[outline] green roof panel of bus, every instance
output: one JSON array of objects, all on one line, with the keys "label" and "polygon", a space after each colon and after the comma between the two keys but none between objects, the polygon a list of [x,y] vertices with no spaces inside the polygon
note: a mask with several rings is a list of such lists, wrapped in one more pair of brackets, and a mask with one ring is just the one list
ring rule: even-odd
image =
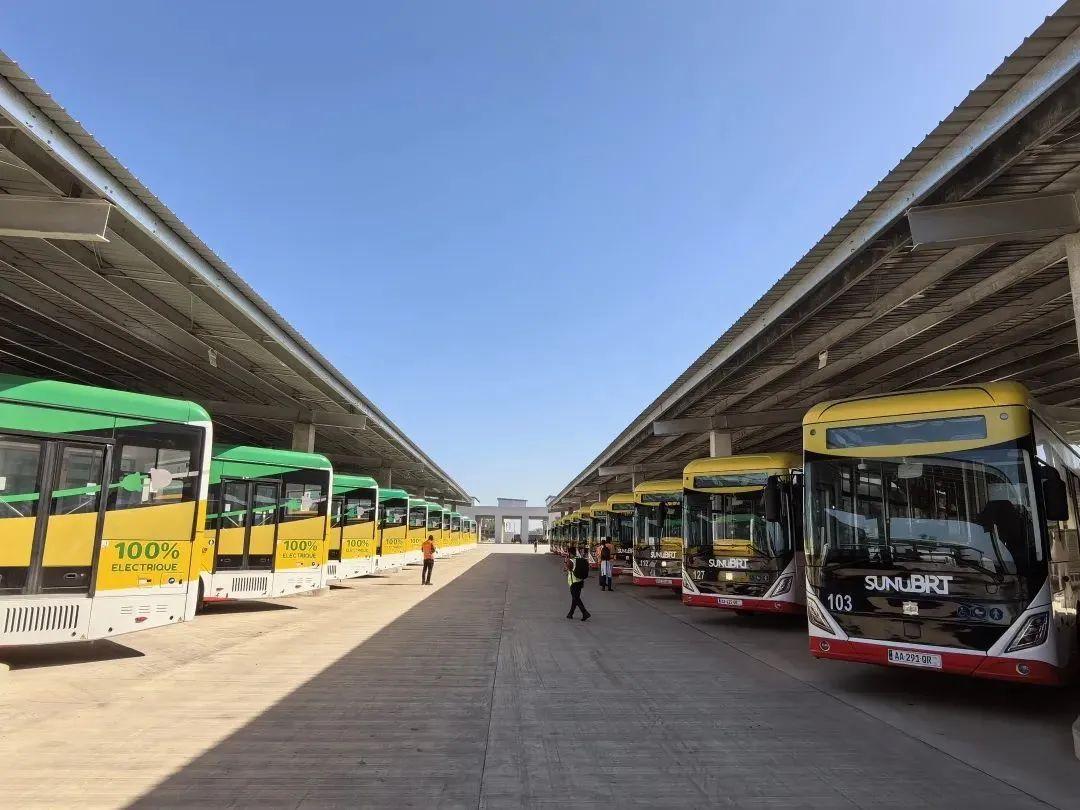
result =
[{"label": "green roof panel of bus", "polygon": [[204,408],[195,403],[182,400],[53,380],[43,380],[0,373],[0,400],[30,405],[58,407],[67,409],[100,413],[140,420],[182,423],[198,421],[210,422],[210,417]]},{"label": "green roof panel of bus", "polygon": [[379,502],[394,499],[408,499],[409,495],[406,490],[396,489],[380,489],[379,494]]},{"label": "green roof panel of bus", "polygon": [[374,478],[363,476],[335,473],[333,477],[333,485],[335,493],[364,488],[377,488],[377,483]]},{"label": "green roof panel of bus", "polygon": [[283,469],[303,469],[332,470],[331,462],[324,455],[287,450],[237,445],[213,445],[213,460],[218,461],[271,466]]}]

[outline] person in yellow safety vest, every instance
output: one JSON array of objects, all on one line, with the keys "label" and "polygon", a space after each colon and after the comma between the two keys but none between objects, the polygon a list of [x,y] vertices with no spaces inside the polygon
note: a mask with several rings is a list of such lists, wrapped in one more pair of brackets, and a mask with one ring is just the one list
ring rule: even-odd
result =
[{"label": "person in yellow safety vest", "polygon": [[433,535],[429,535],[428,539],[422,544],[423,561],[422,574],[422,584],[427,585],[431,585],[431,578],[437,549],[434,543]]},{"label": "person in yellow safety vest", "polygon": [[587,558],[576,556],[569,557],[566,562],[567,580],[572,600],[570,610],[567,615],[566,619],[573,619],[575,609],[580,608],[582,616],[581,621],[587,621],[591,616],[581,599],[581,595],[585,580],[588,576],[589,566]]}]

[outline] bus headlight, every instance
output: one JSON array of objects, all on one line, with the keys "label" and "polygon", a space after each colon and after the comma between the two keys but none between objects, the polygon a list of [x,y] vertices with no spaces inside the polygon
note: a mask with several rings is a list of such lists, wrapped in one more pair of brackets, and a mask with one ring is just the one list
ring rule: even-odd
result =
[{"label": "bus headlight", "polygon": [[820,629],[830,634],[834,634],[826,619],[822,615],[816,602],[808,599],[807,602],[807,615],[810,622]]},{"label": "bus headlight", "polygon": [[789,592],[792,584],[792,577],[788,575],[780,578],[773,590],[772,596],[780,596]]},{"label": "bus headlight", "polygon": [[1027,619],[1014,639],[1007,648],[1005,652],[1012,652],[1038,646],[1044,643],[1047,639],[1049,626],[1049,612],[1042,612],[1032,615]]}]

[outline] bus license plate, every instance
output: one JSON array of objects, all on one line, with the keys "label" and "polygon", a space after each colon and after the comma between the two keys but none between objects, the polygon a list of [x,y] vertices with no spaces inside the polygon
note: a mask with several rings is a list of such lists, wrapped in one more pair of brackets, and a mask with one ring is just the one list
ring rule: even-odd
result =
[{"label": "bus license plate", "polygon": [[918,667],[940,669],[942,668],[942,660],[941,655],[937,654],[915,652],[902,650],[888,649],[888,659],[889,663]]},{"label": "bus license plate", "polygon": [[724,606],[735,607],[741,607],[743,604],[743,599],[733,598],[718,597],[717,603]]},{"label": "bus license plate", "polygon": [[658,578],[655,580],[657,585],[667,585],[669,586],[673,584],[673,580],[669,578]]}]

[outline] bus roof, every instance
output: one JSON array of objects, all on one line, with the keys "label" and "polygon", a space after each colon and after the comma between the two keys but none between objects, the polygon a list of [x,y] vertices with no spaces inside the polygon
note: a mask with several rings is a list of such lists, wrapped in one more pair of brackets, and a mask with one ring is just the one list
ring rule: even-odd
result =
[{"label": "bus roof", "polygon": [[0,374],[0,401],[16,402],[31,405],[49,406],[133,418],[180,423],[211,421],[209,414],[198,404],[182,400],[53,380],[43,380],[8,374]]},{"label": "bus roof", "polygon": [[678,492],[681,495],[683,487],[682,478],[677,479],[661,479],[646,481],[636,486],[633,494]]},{"label": "bus roof", "polygon": [[803,425],[811,425],[826,422],[879,418],[945,411],[1008,406],[1031,406],[1031,396],[1026,387],[1019,383],[1011,382],[994,382],[983,384],[951,387],[858,397],[821,403],[811,408],[804,417]]},{"label": "bus roof", "polygon": [[433,503],[429,502],[428,505],[430,511],[435,511],[439,513],[446,511],[443,506]]},{"label": "bus roof", "polygon": [[777,469],[791,469],[801,467],[802,459],[798,454],[783,452],[779,453],[755,454],[703,458],[692,461],[684,469],[684,477],[698,474],[761,471]]},{"label": "bus roof", "polygon": [[335,473],[333,477],[333,485],[336,493],[339,489],[343,491],[362,488],[377,488],[377,483],[375,479],[370,477]]},{"label": "bus roof", "polygon": [[634,504],[634,495],[631,491],[630,493],[618,493],[609,497],[606,503],[607,508],[609,511],[617,504]]},{"label": "bus roof", "polygon": [[379,489],[379,502],[394,499],[408,499],[409,495],[406,490],[398,489]]},{"label": "bus roof", "polygon": [[331,462],[323,455],[296,451],[238,445],[215,445],[213,449],[213,460],[220,461],[265,465],[298,469],[332,470]]}]

